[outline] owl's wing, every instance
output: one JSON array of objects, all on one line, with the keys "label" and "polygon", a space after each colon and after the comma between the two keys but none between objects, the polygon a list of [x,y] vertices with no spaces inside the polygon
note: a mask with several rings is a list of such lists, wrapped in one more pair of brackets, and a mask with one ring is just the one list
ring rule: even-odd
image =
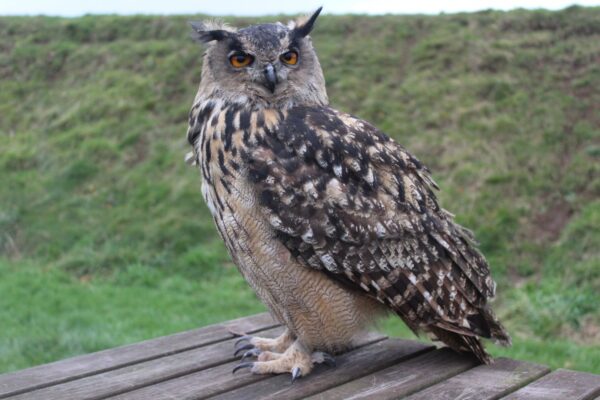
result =
[{"label": "owl's wing", "polygon": [[243,155],[247,164],[249,177],[256,187],[263,211],[280,239],[294,256],[304,265],[320,270],[352,287],[366,292],[395,310],[414,331],[434,327],[465,335],[475,335],[508,341],[506,334],[486,305],[487,299],[494,297],[495,285],[490,276],[488,264],[476,248],[471,233],[454,222],[451,214],[439,207],[433,189],[437,188],[426,167],[397,143],[368,123],[328,107],[298,107],[285,112],[277,124],[265,130],[265,134]]}]

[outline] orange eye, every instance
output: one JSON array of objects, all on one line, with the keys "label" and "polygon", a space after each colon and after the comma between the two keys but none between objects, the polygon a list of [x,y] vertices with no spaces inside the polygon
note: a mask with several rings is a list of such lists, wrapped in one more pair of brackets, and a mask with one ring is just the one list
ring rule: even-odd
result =
[{"label": "orange eye", "polygon": [[231,65],[236,68],[240,68],[245,67],[249,65],[253,62],[254,58],[250,55],[243,53],[237,53],[229,57]]},{"label": "orange eye", "polygon": [[298,53],[295,51],[288,51],[280,56],[281,61],[289,65],[293,65],[297,64],[298,60]]}]

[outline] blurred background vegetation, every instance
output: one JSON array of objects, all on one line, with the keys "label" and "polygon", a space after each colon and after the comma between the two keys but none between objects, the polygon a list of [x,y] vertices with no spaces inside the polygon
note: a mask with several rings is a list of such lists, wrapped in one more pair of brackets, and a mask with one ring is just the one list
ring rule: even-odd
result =
[{"label": "blurred background vegetation", "polygon": [[[200,196],[198,171],[185,165],[187,114],[199,83],[202,49],[189,39],[187,20],[201,17],[88,16],[74,19],[39,17],[0,17],[0,315],[0,373],[204,325],[264,310],[230,261]],[[600,8],[573,7],[557,12],[534,11],[488,12],[434,16],[322,16],[312,36],[325,72],[332,105],[367,119],[386,131],[430,166],[441,188],[441,203],[476,233],[499,285],[495,307],[514,337],[514,347],[505,350],[491,345],[491,352],[548,364],[600,373],[600,195]],[[385,321],[382,328],[393,335],[411,336],[398,318]],[[276,19],[231,19],[234,26]]]}]

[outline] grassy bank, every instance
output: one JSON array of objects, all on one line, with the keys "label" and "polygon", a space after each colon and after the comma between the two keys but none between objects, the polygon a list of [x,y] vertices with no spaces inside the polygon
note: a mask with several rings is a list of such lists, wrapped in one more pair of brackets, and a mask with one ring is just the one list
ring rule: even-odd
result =
[{"label": "grassy bank", "polygon": [[[0,372],[6,371],[211,323],[263,310],[227,257],[199,194],[199,173],[183,163],[187,114],[199,80],[202,49],[190,40],[186,17],[101,17],[69,19],[37,17],[0,17],[0,271]],[[475,231],[499,284],[496,308],[513,335],[514,347],[492,352],[565,367],[600,373],[600,360],[590,350],[600,343],[600,111],[600,8],[573,8],[557,12],[527,11],[474,13],[439,16],[321,17],[313,36],[326,76],[331,102],[337,107],[366,118],[397,139],[430,166],[441,188],[441,203],[458,216],[457,220]],[[404,326],[392,319],[383,325],[389,333],[408,335]],[[237,19],[232,24],[243,25],[257,20]]]}]

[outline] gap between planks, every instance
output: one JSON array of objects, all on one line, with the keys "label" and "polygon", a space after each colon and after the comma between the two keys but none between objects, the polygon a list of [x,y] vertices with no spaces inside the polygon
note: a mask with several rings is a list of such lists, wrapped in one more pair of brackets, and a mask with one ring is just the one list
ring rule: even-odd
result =
[{"label": "gap between planks", "polygon": [[503,358],[497,358],[492,365],[480,365],[452,377],[432,386],[428,387],[409,396],[404,400],[428,400],[432,399],[441,400],[496,400],[521,388],[549,373],[550,369],[543,365]]},{"label": "gap between planks", "polygon": [[[231,391],[226,392],[209,398],[216,400],[233,399],[237,400],[272,399],[303,399],[309,396],[343,384],[416,356],[434,350],[433,346],[411,340],[387,339],[358,350],[347,353],[337,357],[338,366],[334,368],[330,368],[320,365],[309,375],[291,384],[289,374],[273,376]],[[195,399],[204,397],[192,397],[189,399]]]},{"label": "gap between planks", "polygon": [[[175,398],[179,400],[190,399],[201,399],[245,386],[271,377],[273,375],[262,375],[250,374],[247,370],[232,374],[233,367],[239,363],[240,359],[230,362],[172,379],[166,380],[156,384],[152,384],[109,398],[122,400],[171,399]],[[386,339],[384,335],[372,333],[362,338],[351,352],[355,352]]]},{"label": "gap between planks", "polygon": [[600,394],[600,375],[584,372],[562,369],[558,369],[548,374],[503,398],[507,400],[561,400],[565,399],[574,400],[592,400]]},{"label": "gap between planks", "polygon": [[224,322],[205,327],[106,350],[74,357],[38,366],[23,370],[0,375],[0,399],[6,398],[74,381],[99,374],[199,348],[230,339],[234,337],[227,329],[236,329],[254,333],[278,326],[268,313],[263,313]]}]

